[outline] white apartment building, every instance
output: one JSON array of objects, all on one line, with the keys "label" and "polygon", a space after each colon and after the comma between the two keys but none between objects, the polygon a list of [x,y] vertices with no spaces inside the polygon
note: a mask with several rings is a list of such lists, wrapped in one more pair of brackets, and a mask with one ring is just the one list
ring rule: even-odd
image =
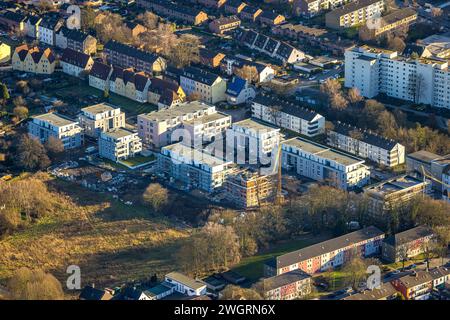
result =
[{"label": "white apartment building", "polygon": [[60,64],[63,70],[63,72],[69,75],[77,77],[81,77],[88,74],[92,67],[94,62],[90,55],[67,48],[64,51],[60,61]]},{"label": "white apartment building", "polygon": [[[180,141],[180,134],[190,134],[186,141],[192,141],[193,138],[188,130],[193,129],[196,136],[203,135],[204,126],[200,124],[194,127],[195,120],[200,121],[201,117],[210,116],[217,113],[215,106],[210,105],[199,101],[193,101],[180,104],[171,108],[155,111],[145,114],[138,115],[137,122],[139,136],[142,140],[144,144],[150,148],[155,149],[165,146],[174,142]],[[217,133],[218,129],[225,131],[231,124],[230,117],[223,115],[214,120],[207,122],[210,129]],[[184,129],[184,122],[189,122],[187,125],[188,129],[183,131],[177,131],[172,138],[172,133],[178,129]],[[207,133],[203,140],[207,142],[210,137]],[[200,130],[195,133],[195,129]]]},{"label": "white apartment building", "polygon": [[159,155],[158,153],[158,172],[163,173],[178,181],[182,182],[188,189],[197,188],[208,192],[212,192],[217,188],[222,186],[227,176],[232,172],[234,165],[232,161],[225,161],[209,154],[200,149],[197,149],[179,142],[168,146],[162,147]]},{"label": "white apartment building", "polygon": [[321,115],[315,112],[300,106],[292,102],[286,101],[276,96],[262,92],[256,96],[252,103],[252,117],[265,121],[279,127],[287,129],[309,137],[316,136],[325,133],[325,118]]},{"label": "white apartment building", "polygon": [[327,131],[327,144],[333,147],[355,155],[375,162],[383,166],[392,167],[405,163],[405,147],[394,140],[388,139],[366,130],[362,130],[358,128],[342,123],[340,121],[333,123],[334,129]]},{"label": "white apartment building", "polygon": [[212,104],[226,100],[225,94],[227,87],[226,81],[219,76],[210,72],[198,68],[192,67],[186,67],[183,72],[180,76],[180,85],[188,97],[190,94],[195,94],[199,95],[201,101]]},{"label": "white apartment building", "polygon": [[348,190],[357,187],[362,187],[369,183],[370,172],[363,159],[351,156],[345,154],[314,142],[298,137],[282,142],[282,167],[289,170],[293,170],[298,174],[317,181],[323,182],[340,189]]},{"label": "white apartment building", "polygon": [[138,154],[142,151],[142,144],[140,139],[137,133],[127,129],[123,128],[116,128],[100,133],[100,136],[98,140],[99,152],[100,157],[106,158],[116,162],[122,160],[132,157]]},{"label": "white apartment building", "polygon": [[276,152],[280,141],[280,129],[252,119],[246,119],[239,122],[233,123],[231,128],[226,131],[227,159],[233,160],[240,164],[248,163],[255,164],[261,161],[269,161],[269,162],[262,164],[269,164],[273,150]]},{"label": "white apartment building", "polygon": [[78,118],[81,127],[83,127],[85,134],[92,137],[97,138],[99,137],[101,132],[107,131],[111,129],[117,129],[115,128],[125,127],[125,113],[121,111],[120,107],[116,107],[107,103],[100,103],[95,105],[89,106],[81,109],[81,113]]},{"label": "white apartment building", "polygon": [[359,26],[369,20],[369,19],[381,17],[381,15],[384,10],[384,0],[357,0],[329,12],[325,15],[326,21],[326,26],[334,29],[347,28],[355,26]]},{"label": "white apartment building", "polygon": [[191,143],[199,145],[213,141],[223,138],[224,132],[231,126],[232,120],[232,116],[220,112],[216,112],[211,114],[189,120],[183,122],[182,127],[189,133],[189,137],[191,137]]},{"label": "white apartment building", "polygon": [[39,42],[47,44],[53,47],[56,43],[56,32],[63,26],[64,22],[63,20],[58,18],[54,16],[45,16],[37,27],[37,35]]},{"label": "white apartment building", "polygon": [[43,143],[44,143],[52,136],[62,141],[65,149],[80,147],[83,142],[83,131],[76,121],[55,113],[48,113],[32,117],[32,121],[29,122],[28,129],[30,136],[37,138]]},{"label": "white apartment building", "polygon": [[174,290],[180,293],[190,296],[200,296],[206,294],[206,290],[207,286],[204,282],[190,278],[180,273],[176,272],[171,272],[165,276],[165,282],[170,284],[175,285]]},{"label": "white apartment building", "polygon": [[450,203],[450,166],[449,166],[443,171],[442,178],[442,183],[443,181],[442,188],[442,199]]},{"label": "white apartment building", "polygon": [[445,60],[426,58],[413,59],[399,56],[397,52],[365,46],[350,49],[345,52],[345,86],[349,88],[354,87],[358,88],[364,97],[371,98],[381,93],[385,94],[392,97],[404,100],[427,104],[440,108],[450,108],[450,73],[448,69],[448,62]]},{"label": "white apartment building", "polygon": [[353,0],[294,0],[293,10],[296,15],[306,16],[307,17],[311,17],[328,10],[336,8],[352,1]]}]

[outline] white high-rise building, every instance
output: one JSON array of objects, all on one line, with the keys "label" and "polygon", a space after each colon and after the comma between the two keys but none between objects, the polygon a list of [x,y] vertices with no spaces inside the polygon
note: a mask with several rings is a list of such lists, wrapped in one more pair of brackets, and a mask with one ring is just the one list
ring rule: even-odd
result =
[{"label": "white high-rise building", "polygon": [[447,61],[439,59],[423,58],[414,59],[401,56],[395,51],[393,51],[364,46],[348,49],[345,53],[345,86],[349,88],[354,87],[358,88],[364,97],[371,98],[381,93],[383,93],[391,97],[429,105],[440,108],[450,108],[450,74]]}]

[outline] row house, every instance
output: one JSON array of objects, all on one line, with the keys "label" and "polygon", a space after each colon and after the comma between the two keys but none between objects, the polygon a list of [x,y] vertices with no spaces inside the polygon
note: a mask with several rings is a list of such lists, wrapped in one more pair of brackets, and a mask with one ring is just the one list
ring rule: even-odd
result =
[{"label": "row house", "polygon": [[211,68],[216,68],[220,67],[220,65],[221,61],[225,58],[225,54],[211,50],[203,48],[199,48],[199,63],[204,66]]},{"label": "row house", "polygon": [[326,14],[325,17],[326,26],[333,29],[350,28],[348,27],[358,26],[365,23],[370,19],[377,18],[381,16],[385,9],[384,0],[359,0],[354,2],[349,3]]},{"label": "row house", "polygon": [[109,40],[104,47],[104,51],[108,63],[111,64],[127,68],[132,67],[137,70],[141,70],[148,73],[160,73],[164,71],[166,67],[166,61],[158,55],[112,40]]},{"label": "row house", "polygon": [[281,61],[283,63],[294,63],[303,60],[305,56],[303,52],[295,48],[289,44],[264,35],[252,30],[239,29],[236,35],[236,40],[242,44],[250,48],[265,54],[271,57]]},{"label": "row house", "polygon": [[239,15],[243,9],[247,6],[247,4],[240,0],[227,0],[224,5],[225,13],[236,15]]},{"label": "row house", "polygon": [[343,265],[355,257],[367,258],[379,254],[384,236],[383,232],[373,226],[364,228],[308,247],[275,257],[264,265],[264,272],[266,276],[271,276],[280,275],[298,269],[309,274],[330,270]]},{"label": "row house", "polygon": [[13,70],[23,71],[38,74],[51,74],[55,71],[56,60],[55,56],[53,52],[50,48],[42,49],[36,47],[29,47],[25,44],[16,47],[12,57],[12,66]]},{"label": "row house", "polygon": [[298,137],[282,142],[281,150],[282,154],[282,167],[288,170],[292,170],[297,174],[332,186],[344,190],[351,190],[361,188],[369,183],[370,177],[370,169],[364,164],[364,160],[338,151],[311,141]]},{"label": "row house", "polygon": [[83,129],[79,126],[78,122],[56,113],[47,113],[31,117],[32,119],[28,124],[28,132],[31,137],[36,138],[42,143],[47,142],[50,137],[54,137],[62,142],[65,150],[80,147],[83,142]]},{"label": "row house", "polygon": [[367,197],[368,203],[367,213],[372,217],[381,221],[386,221],[388,214],[394,211],[407,206],[417,197],[427,193],[429,189],[429,182],[421,180],[409,175],[401,175],[364,188],[364,193]]},{"label": "row house", "polygon": [[434,235],[432,230],[425,226],[417,226],[417,227],[386,237],[382,245],[382,259],[390,263],[394,263],[407,260],[420,254],[426,251],[429,242],[433,239]]},{"label": "row house", "polygon": [[[163,109],[145,114],[138,115],[137,122],[139,135],[145,145],[152,149],[158,149],[174,142],[179,141],[179,137],[175,137],[178,129],[183,129],[184,123],[193,120],[199,120],[203,117],[212,115],[217,113],[215,106],[196,101],[186,102],[172,108]],[[228,127],[231,125],[231,120],[225,116],[224,119],[219,119],[218,122],[220,127],[220,123],[229,120]],[[192,137],[187,137],[186,140],[191,141]],[[213,127],[217,127],[214,123]],[[174,136],[171,135],[175,132]]]},{"label": "row house", "polygon": [[194,2],[202,5],[208,8],[218,9],[222,8],[227,1],[228,0],[194,0]]},{"label": "row house", "polygon": [[256,90],[248,81],[238,77],[233,77],[231,81],[228,83],[226,92],[227,102],[232,105],[238,105],[246,103],[255,98],[256,94]]},{"label": "row house", "polygon": [[200,101],[213,104],[226,100],[225,92],[226,90],[226,81],[218,75],[196,67],[185,67],[180,76],[180,84],[187,96],[192,95],[198,96]]},{"label": "row house", "polygon": [[280,141],[280,129],[252,119],[247,119],[233,123],[231,127],[226,132],[227,158],[232,159],[239,164],[243,164],[247,163],[252,164],[256,164],[256,163],[265,165],[270,163],[272,154],[273,151],[278,149]]},{"label": "row house", "polygon": [[95,60],[89,74],[89,84],[92,88],[93,87],[102,91],[106,91],[109,90],[109,80],[111,75],[113,71],[113,69],[111,65],[105,64]]},{"label": "row house", "polygon": [[232,172],[234,165],[231,161],[225,161],[217,157],[211,155],[201,149],[190,147],[180,142],[161,148],[160,154],[158,154],[158,172],[165,174],[174,179],[184,184],[188,190],[193,188],[200,189],[209,193],[214,191],[218,188],[222,186],[228,175]]},{"label": "row house", "polygon": [[264,26],[268,26],[270,27],[281,24],[281,23],[285,22],[285,18],[283,15],[270,11],[264,11],[258,16],[257,20]]},{"label": "row house", "polygon": [[248,81],[254,83],[258,83],[263,82],[270,81],[274,78],[275,74],[275,70],[271,66],[264,64],[245,59],[235,56],[227,56],[222,59],[220,66],[221,71],[225,73],[230,76],[233,75],[242,76],[242,72],[243,68],[251,69],[255,71],[255,74],[248,75]]},{"label": "row house", "polygon": [[235,15],[227,17],[221,17],[214,20],[209,23],[209,30],[214,33],[219,34],[223,34],[233,30],[239,27],[240,27],[241,22],[239,18]]},{"label": "row house", "polygon": [[184,91],[181,86],[174,82],[168,81],[163,79],[155,78],[151,78],[151,82],[150,86],[148,90],[148,102],[157,105],[159,110],[172,107],[181,103],[186,100],[186,95]]},{"label": "row house", "polygon": [[316,112],[302,107],[296,103],[285,100],[275,95],[262,92],[260,92],[252,102],[251,110],[252,112],[252,117],[272,124],[278,127],[290,130],[305,136],[312,137],[325,133],[325,118]]},{"label": "row house", "polygon": [[405,147],[396,141],[382,137],[370,131],[360,129],[338,121],[333,124],[333,128],[327,131],[327,144],[331,146],[352,154],[371,160],[382,166],[393,167],[405,163]]},{"label": "row house", "polygon": [[15,32],[24,32],[25,30],[25,24],[27,17],[23,14],[19,12],[8,10],[3,11],[5,12],[0,13],[0,27],[7,30]]},{"label": "row house", "polygon": [[62,56],[60,60],[60,65],[64,73],[76,77],[82,77],[87,76],[93,65],[94,61],[91,56],[79,51],[71,50],[73,49],[66,48],[63,52]]},{"label": "row house", "polygon": [[244,209],[257,208],[271,200],[275,192],[273,175],[264,175],[249,169],[244,169],[242,170],[237,170],[228,176],[224,184],[225,199],[239,208]]},{"label": "row house", "polygon": [[345,297],[341,299],[343,300],[358,301],[362,300],[366,301],[367,300],[373,301],[380,300],[397,300],[398,296],[398,292],[390,282],[380,283],[380,287],[372,289],[367,289]]},{"label": "row house", "polygon": [[448,61],[441,59],[424,58],[416,59],[399,55],[396,51],[382,49],[366,46],[355,47],[345,52],[345,88],[357,87],[364,97],[371,98],[383,93],[394,98],[430,105],[437,108],[450,109],[450,72],[448,66]]},{"label": "row house", "polygon": [[428,300],[432,291],[448,284],[450,279],[450,270],[444,267],[437,267],[437,268],[427,271],[426,270],[414,271],[397,279],[391,281],[391,283],[402,295],[405,300]]},{"label": "row house", "polygon": [[142,150],[142,144],[137,132],[134,132],[125,128],[116,128],[114,129],[110,129],[106,131],[102,131],[98,140],[99,156],[106,159],[117,162],[133,157],[139,154]]},{"label": "row house", "polygon": [[1,41],[0,42],[0,63],[2,63],[9,62],[11,58],[11,46],[8,44]]},{"label": "row house", "polygon": [[123,96],[135,101],[143,103],[147,102],[148,96],[148,91],[150,84],[150,77],[143,72],[135,72],[133,68],[124,69],[118,66],[114,66],[109,81],[109,91],[116,94]]},{"label": "row house", "polygon": [[97,39],[94,37],[86,33],[79,30],[74,29],[70,29],[63,27],[57,32],[56,37],[56,46],[63,49],[67,48],[84,53],[90,55],[97,53]]},{"label": "row house", "polygon": [[307,296],[311,293],[312,283],[311,276],[302,271],[297,269],[278,275],[268,278],[262,279],[262,285],[263,295],[265,300],[289,300],[300,299]]},{"label": "row house", "polygon": [[167,18],[185,22],[195,25],[199,25],[208,20],[208,15],[204,11],[196,9],[192,7],[188,7],[166,0],[137,0],[137,4],[145,9],[154,11],[158,15],[160,15]]},{"label": "row house", "polygon": [[107,103],[101,103],[90,106],[81,109],[81,112],[78,118],[80,126],[83,128],[85,135],[95,138],[99,137],[101,132],[104,132],[113,129],[125,127],[125,113],[121,111],[120,107],[117,107]]},{"label": "row house", "polygon": [[242,20],[250,21],[251,22],[255,22],[262,13],[263,11],[259,8],[247,5],[240,11],[239,16]]}]

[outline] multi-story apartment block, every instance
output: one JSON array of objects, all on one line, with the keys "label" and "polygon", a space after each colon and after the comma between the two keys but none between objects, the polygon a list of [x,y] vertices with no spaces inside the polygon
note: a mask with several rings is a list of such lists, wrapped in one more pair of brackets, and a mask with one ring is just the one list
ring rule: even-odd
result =
[{"label": "multi-story apartment block", "polygon": [[167,18],[185,22],[195,25],[199,25],[208,20],[208,15],[204,11],[182,5],[166,0],[137,0],[137,4],[145,9],[154,11],[157,14],[163,16]]},{"label": "multi-story apartment block", "polygon": [[271,199],[274,194],[274,187],[273,176],[263,175],[248,169],[243,170],[238,170],[229,175],[224,183],[225,197],[228,201],[241,208],[245,209],[259,207]]},{"label": "multi-story apartment block", "polygon": [[450,109],[450,74],[447,61],[424,58],[416,59],[399,56],[397,52],[382,49],[378,49],[366,46],[356,47],[345,52],[345,87],[357,87],[364,97],[371,98],[379,94],[383,93],[391,97],[411,101],[415,103],[423,103],[436,107]]},{"label": "multi-story apartment block", "polygon": [[90,106],[81,109],[81,113],[79,116],[79,123],[81,127],[83,127],[85,134],[92,137],[97,138],[99,137],[101,132],[104,132],[109,130],[118,128],[125,127],[125,113],[121,111],[120,107],[116,107],[107,103],[102,103]]},{"label": "multi-story apartment block", "polygon": [[295,270],[299,269],[309,274],[326,271],[343,265],[354,257],[359,257],[364,258],[380,254],[382,242],[385,236],[383,232],[373,226],[369,227],[356,231],[298,250],[276,257],[272,259],[264,265],[264,273],[268,276],[280,275]]},{"label": "multi-story apartment block", "polygon": [[430,228],[423,226],[419,226],[414,228],[386,237],[382,245],[382,258],[386,261],[393,263],[409,259],[422,253],[426,250],[426,246],[429,241],[433,239],[434,235],[432,230]]},{"label": "multi-story apartment block", "polygon": [[370,39],[374,39],[381,36],[387,32],[396,30],[402,27],[408,27],[416,21],[418,17],[417,13],[414,9],[410,8],[401,8],[403,9],[396,10],[383,17],[377,17],[375,16],[369,19],[366,26],[364,26],[359,30],[361,38]]},{"label": "multi-story apartment block", "polygon": [[170,284],[175,285],[174,290],[180,293],[190,296],[200,296],[206,294],[206,288],[207,288],[206,284],[202,282],[188,277],[180,273],[176,272],[172,272],[164,276],[166,277],[164,282]]},{"label": "multi-story apartment block", "polygon": [[138,154],[142,151],[142,144],[140,139],[137,133],[127,129],[123,128],[117,128],[106,131],[101,131],[100,136],[98,140],[99,152],[100,157],[101,157],[117,162],[134,156]]},{"label": "multi-story apartment block", "polygon": [[433,289],[449,283],[450,275],[450,269],[439,267],[428,271],[422,270],[413,272],[391,281],[391,283],[402,295],[407,300],[428,300]]},{"label": "multi-story apartment block", "polygon": [[226,2],[228,0],[190,0],[193,2],[204,5],[205,7],[217,9],[221,8]]},{"label": "multi-story apartment block", "polygon": [[368,214],[383,221],[386,216],[386,214],[392,211],[406,206],[417,196],[427,193],[429,184],[428,182],[420,180],[412,176],[406,175],[395,177],[370,186],[364,189],[364,193],[366,194],[369,201],[368,204]]},{"label": "multi-story apartment block", "polygon": [[303,60],[305,56],[304,52],[299,50],[287,43],[264,35],[252,30],[246,30],[241,28],[236,34],[236,40],[243,44],[251,49],[258,51],[267,55],[284,63],[294,63]]},{"label": "multi-story apartment block", "polygon": [[368,184],[370,177],[370,172],[368,167],[364,164],[364,160],[353,156],[348,155],[311,141],[298,137],[282,142],[282,167],[289,170],[293,170],[298,174],[320,182],[324,182],[332,186],[345,190],[360,188]]},{"label": "multi-story apartment block", "polygon": [[94,61],[91,56],[82,52],[73,50],[66,47],[63,52],[60,62],[63,72],[69,75],[77,77],[84,77],[88,75],[94,63]]},{"label": "multi-story apartment block", "polygon": [[442,199],[450,203],[450,166],[449,166],[443,171],[442,178]]},{"label": "multi-story apartment block", "polygon": [[239,27],[241,23],[240,19],[236,16],[234,15],[232,16],[226,17],[222,17],[214,20],[209,23],[209,30],[214,33],[219,34],[223,34]]},{"label": "multi-story apartment block", "polygon": [[416,152],[408,154],[406,160],[407,172],[412,172],[418,175],[423,178],[424,176],[427,178],[432,177],[431,181],[431,185],[433,189],[443,193],[443,197],[447,197],[448,193],[444,195],[445,191],[448,190],[448,184],[446,174],[448,172],[450,165],[450,154],[443,156],[438,155],[424,150],[421,150]]},{"label": "multi-story apartment block", "polygon": [[110,40],[105,44],[104,49],[108,63],[127,68],[132,67],[137,70],[141,70],[148,73],[159,73],[165,70],[166,66],[166,61],[158,55],[142,50],[136,48],[113,40]]},{"label": "multi-story apartment block", "polygon": [[374,17],[381,17],[382,12],[384,12],[384,0],[358,0],[347,4],[330,12],[325,15],[326,21],[326,26],[333,29],[347,28],[360,25],[364,23],[370,19]]},{"label": "multi-story apartment block", "polygon": [[25,23],[25,27],[26,35],[31,38],[35,39],[39,38],[38,28],[40,23],[41,23],[42,19],[40,16],[36,15],[29,15],[26,20]]},{"label": "multi-story apartment block", "polygon": [[[413,172],[422,176],[425,170],[425,174],[431,174],[431,166],[433,161],[442,159],[443,157],[439,155],[429,152],[425,150],[419,150],[419,151],[407,154],[406,159],[407,172]],[[440,177],[434,177],[438,179]]]},{"label": "multi-story apartment block", "polygon": [[345,4],[352,0],[295,0],[293,4],[293,11],[296,15],[301,16],[311,17],[324,12],[325,11],[336,8]]},{"label": "multi-story apartment block", "polygon": [[64,35],[67,41],[67,48],[77,51],[79,51],[89,55],[97,53],[97,39],[90,35],[79,30],[73,29],[65,29],[65,33]]},{"label": "multi-story apartment block", "polygon": [[56,46],[56,34],[59,30],[64,24],[64,20],[59,17],[58,15],[49,14],[42,17],[42,20],[38,26],[38,34],[37,32],[39,42],[44,43],[51,46]]},{"label": "multi-story apartment block", "polygon": [[302,107],[292,102],[284,100],[277,96],[261,92],[255,98],[252,102],[252,117],[259,119],[277,126],[286,129],[296,132],[305,136],[312,137],[325,133],[325,118],[321,115],[315,112]]},{"label": "multi-story apartment block", "polygon": [[17,70],[27,72],[39,74],[52,74],[55,69],[56,60],[55,56],[53,52],[50,48],[42,49],[35,47],[29,47],[25,44],[16,47],[12,57],[12,66],[13,70]]},{"label": "multi-story apartment block", "polygon": [[277,152],[280,141],[280,129],[252,119],[246,119],[241,121],[233,123],[231,128],[226,131],[227,159],[231,159],[235,160],[240,164],[248,163],[253,164],[264,162],[263,164],[270,164],[271,156],[273,151]]},{"label": "multi-story apartment block", "polygon": [[70,149],[80,147],[83,142],[83,134],[82,129],[77,122],[61,115],[53,113],[49,113],[31,117],[33,120],[28,123],[28,131],[31,136],[37,138],[44,144],[51,136],[62,141],[65,149]]},{"label": "multi-story apartment block", "polygon": [[187,96],[191,95],[198,95],[200,100],[209,103],[214,104],[218,102],[226,100],[225,92],[226,90],[226,81],[218,75],[196,67],[186,67],[180,76],[180,84]]},{"label": "multi-story apartment block", "polygon": [[383,166],[392,167],[405,163],[405,147],[394,140],[388,139],[369,131],[364,130],[342,123],[340,121],[333,123],[333,129],[327,131],[327,144],[333,147],[355,155],[375,162]]},{"label": "multi-story apartment block", "polygon": [[212,192],[222,185],[230,173],[233,169],[234,165],[231,161],[225,161],[209,154],[200,149],[190,147],[180,142],[161,148],[161,152],[158,156],[158,172],[163,173],[174,179],[183,182],[188,189],[197,188],[208,192]]},{"label": "multi-story apartment block", "polygon": [[311,289],[312,283],[311,278],[312,277],[300,270],[295,270],[268,278],[263,279],[262,283],[264,299],[269,300],[289,300],[298,299],[306,296],[311,293]]},{"label": "multi-story apartment block", "polygon": [[[184,140],[183,138],[184,143],[190,143],[194,145],[199,145],[213,141],[217,141],[223,139],[224,134],[226,130],[230,127],[232,120],[231,116],[227,114],[219,112],[218,112],[189,120],[183,122],[183,128],[188,135]],[[188,137],[190,137],[190,142],[189,142]]]},{"label": "multi-story apartment block", "polygon": [[[172,143],[179,141],[179,136],[172,137],[173,132],[178,129],[183,129],[184,122],[194,120],[217,113],[215,106],[196,101],[191,102],[186,102],[172,108],[164,109],[158,111],[154,111],[147,114],[138,115],[137,123],[139,135],[145,145],[153,149],[157,149]],[[222,117],[217,121],[222,122]],[[190,136],[188,140],[192,141]]]}]

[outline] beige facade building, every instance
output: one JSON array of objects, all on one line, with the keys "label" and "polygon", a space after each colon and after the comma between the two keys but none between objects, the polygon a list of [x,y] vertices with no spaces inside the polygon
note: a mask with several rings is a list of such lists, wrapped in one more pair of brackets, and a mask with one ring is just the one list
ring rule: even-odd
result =
[{"label": "beige facade building", "polygon": [[86,107],[81,109],[81,113],[79,117],[79,123],[84,129],[86,135],[97,138],[99,137],[101,132],[104,132],[109,130],[118,128],[125,127],[125,113],[121,111],[120,107],[116,107],[106,103],[102,103]]},{"label": "beige facade building", "polygon": [[325,15],[326,22],[326,26],[333,29],[347,28],[360,25],[364,23],[368,20],[374,17],[381,17],[382,12],[385,10],[384,5],[384,0],[358,0],[347,4],[330,12]]}]

